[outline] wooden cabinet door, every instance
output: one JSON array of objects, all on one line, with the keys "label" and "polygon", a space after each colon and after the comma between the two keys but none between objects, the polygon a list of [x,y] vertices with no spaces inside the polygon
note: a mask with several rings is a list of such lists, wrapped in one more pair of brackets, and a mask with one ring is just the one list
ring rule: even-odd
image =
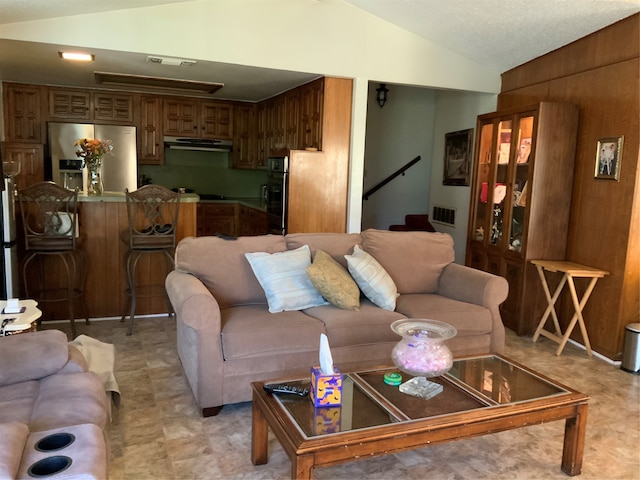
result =
[{"label": "wooden cabinet door", "polygon": [[91,95],[89,91],[73,89],[59,88],[49,88],[49,116],[51,120],[74,121],[89,121],[92,119],[91,110]]},{"label": "wooden cabinet door", "polygon": [[139,156],[138,154],[138,164],[153,165],[162,165],[164,162],[164,153],[162,123],[162,98],[154,96],[142,96],[140,100],[140,123],[137,129]]},{"label": "wooden cabinet door", "polygon": [[284,95],[281,95],[273,99],[273,127],[271,141],[270,155],[286,148],[286,104]]},{"label": "wooden cabinet door", "polygon": [[300,97],[298,89],[295,89],[285,94],[285,141],[287,149],[299,149],[300,147],[299,137],[300,125]]},{"label": "wooden cabinet door", "polygon": [[232,104],[225,102],[209,102],[205,101],[200,104],[200,133],[203,138],[207,138],[229,140],[233,139],[233,108]]},{"label": "wooden cabinet door", "polygon": [[44,165],[43,146],[39,144],[27,143],[12,143],[6,142],[2,144],[2,155],[3,161],[12,161],[19,162],[20,166],[20,174],[15,177],[15,184],[18,189],[23,189],[36,182],[44,181]]},{"label": "wooden cabinet door", "polygon": [[11,84],[5,83],[4,102],[5,138],[8,142],[24,142],[43,143],[43,126],[41,110],[41,101],[42,93],[40,87],[32,85]]},{"label": "wooden cabinet door", "polygon": [[299,138],[300,148],[317,148],[321,150],[322,145],[322,123],[324,92],[324,83],[323,79],[319,79],[308,84],[300,88],[300,109]]},{"label": "wooden cabinet door", "polygon": [[163,103],[163,114],[164,118],[163,129],[165,135],[193,137],[198,137],[198,116],[197,116],[199,101],[195,100],[166,98]]},{"label": "wooden cabinet door", "polygon": [[257,155],[256,148],[256,106],[252,104],[247,105],[236,105],[234,108],[233,148],[232,155],[233,168],[237,168],[252,169],[256,168],[256,159]]},{"label": "wooden cabinet door", "polygon": [[94,104],[94,121],[101,122],[123,124],[133,124],[134,119],[133,110],[133,95],[107,92],[97,92],[93,94]]},{"label": "wooden cabinet door", "polygon": [[237,236],[251,236],[268,234],[267,214],[266,212],[240,205],[238,212]]},{"label": "wooden cabinet door", "polygon": [[266,167],[268,158],[266,135],[267,121],[266,122],[267,112],[265,102],[259,102],[256,108],[256,152],[257,156],[256,163],[256,168]]},{"label": "wooden cabinet door", "polygon": [[236,208],[237,204],[211,203],[205,203],[199,202],[197,208],[197,236],[211,236],[217,233],[234,236],[236,235]]}]

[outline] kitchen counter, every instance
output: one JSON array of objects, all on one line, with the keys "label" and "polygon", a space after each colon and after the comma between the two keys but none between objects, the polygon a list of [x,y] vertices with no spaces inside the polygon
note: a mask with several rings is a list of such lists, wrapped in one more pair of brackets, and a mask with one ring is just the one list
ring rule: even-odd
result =
[{"label": "kitchen counter", "polygon": [[[108,191],[110,192],[105,192],[101,195],[95,195],[90,196],[83,193],[79,193],[78,198],[78,202],[85,202],[89,203],[94,202],[126,202],[126,197],[124,192],[118,192]],[[199,196],[195,194],[181,194],[180,199],[180,203],[197,203],[199,200]]]},{"label": "kitchen counter", "polygon": [[266,204],[263,200],[259,198],[239,197],[227,197],[223,199],[209,200],[205,200],[201,199],[197,201],[200,203],[213,204],[238,204],[264,212],[266,212],[267,208]]}]

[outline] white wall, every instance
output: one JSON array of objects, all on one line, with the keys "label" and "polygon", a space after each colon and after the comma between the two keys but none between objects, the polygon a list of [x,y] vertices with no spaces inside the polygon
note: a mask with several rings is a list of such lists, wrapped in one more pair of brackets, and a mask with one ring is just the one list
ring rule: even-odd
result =
[{"label": "white wall", "polygon": [[429,195],[431,168],[431,155],[436,108],[435,109],[436,90],[396,85],[389,85],[388,100],[384,107],[380,108],[376,101],[376,90],[380,84],[371,83],[369,87],[364,169],[364,192],[372,187],[419,155],[422,159],[405,172],[405,176],[399,176],[370,196],[368,200],[363,201],[362,229],[372,228],[387,229],[392,224],[404,223],[404,215],[411,213],[429,213]]},{"label": "white wall", "polygon": [[[466,92],[442,91],[437,94],[436,107],[436,116],[432,154],[433,161],[431,165],[431,183],[429,203],[432,213],[434,205],[448,207],[456,209],[455,226],[451,227],[441,224],[433,224],[438,231],[448,233],[453,236],[455,248],[455,259],[456,263],[464,264],[466,248],[466,236],[469,212],[470,194],[471,186],[443,186],[444,152],[444,138],[446,133],[473,128],[475,141],[475,131],[476,117],[480,114],[496,111],[497,95]],[[473,157],[472,166],[476,162]]]}]

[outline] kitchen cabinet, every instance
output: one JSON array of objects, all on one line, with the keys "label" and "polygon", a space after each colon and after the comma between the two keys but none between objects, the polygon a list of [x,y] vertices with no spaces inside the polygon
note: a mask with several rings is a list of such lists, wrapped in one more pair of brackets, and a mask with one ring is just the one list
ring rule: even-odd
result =
[{"label": "kitchen cabinet", "polygon": [[64,88],[49,88],[48,96],[49,100],[49,119],[56,121],[64,121],[71,122],[75,121],[82,122],[87,122],[91,121],[91,93],[87,90]]},{"label": "kitchen cabinet", "polygon": [[57,87],[50,87],[48,92],[49,104],[49,119],[54,121],[75,122],[84,123],[89,122],[124,125],[133,125],[134,119],[133,95],[121,92],[97,91]]},{"label": "kitchen cabinet", "polygon": [[300,148],[299,134],[300,128],[300,93],[298,89],[295,89],[285,94],[285,141],[287,149],[296,149]]},{"label": "kitchen cabinet", "polygon": [[256,151],[257,157],[256,162],[258,166],[266,167],[268,156],[266,136],[267,113],[266,102],[259,102],[256,107]]},{"label": "kitchen cabinet", "polygon": [[576,106],[547,102],[543,102],[532,106],[478,116],[476,132],[475,158],[467,241],[466,265],[506,277],[509,283],[509,294],[500,311],[505,325],[520,335],[531,335],[541,315],[540,305],[546,305],[536,270],[529,262],[533,259],[564,259],[570,212],[574,160],[577,136],[578,112]]},{"label": "kitchen cabinet", "polygon": [[16,84],[10,83],[4,83],[4,106],[5,140],[9,142],[21,142],[44,143],[42,104],[42,87],[35,85]]},{"label": "kitchen cabinet", "polygon": [[151,165],[164,165],[164,152],[162,122],[162,98],[157,96],[149,96],[143,95],[140,99],[140,121],[137,127],[138,147],[138,164]]},{"label": "kitchen cabinet", "polygon": [[203,138],[231,140],[233,133],[233,105],[229,102],[202,101],[198,99],[180,98],[165,98],[163,103],[164,129],[164,135],[189,137],[194,138]]},{"label": "kitchen cabinet", "polygon": [[234,168],[245,169],[255,169],[257,166],[257,157],[256,115],[257,107],[254,103],[244,105],[234,105],[234,114],[232,163]]},{"label": "kitchen cabinet", "polygon": [[238,221],[237,236],[250,236],[267,234],[268,230],[267,213],[263,211],[243,205],[238,205]]},{"label": "kitchen cabinet", "polygon": [[324,99],[324,79],[320,78],[299,88],[300,101],[299,130],[298,149],[313,148],[322,149],[322,127]]},{"label": "kitchen cabinet", "polygon": [[93,92],[94,113],[93,118],[96,123],[114,123],[131,125],[134,121],[133,95],[121,93],[103,92]]},{"label": "kitchen cabinet", "polygon": [[26,143],[4,142],[2,145],[2,157],[3,161],[14,161],[20,163],[20,174],[15,177],[15,184],[18,189],[23,189],[36,182],[44,181],[44,167],[43,144]]},{"label": "kitchen cabinet", "polygon": [[218,233],[232,236],[236,236],[236,210],[238,205],[234,203],[213,203],[199,202],[197,206],[197,236],[210,236]]}]

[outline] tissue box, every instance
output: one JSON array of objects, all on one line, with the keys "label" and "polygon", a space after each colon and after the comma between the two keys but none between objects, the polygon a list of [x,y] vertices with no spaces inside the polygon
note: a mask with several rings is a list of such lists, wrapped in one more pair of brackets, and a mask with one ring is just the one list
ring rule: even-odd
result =
[{"label": "tissue box", "polygon": [[319,407],[340,406],[342,394],[342,374],[334,367],[334,375],[326,375],[322,373],[319,366],[315,366],[311,368],[311,389],[310,393],[311,399],[315,407]]},{"label": "tissue box", "polygon": [[341,407],[324,407],[314,409],[314,419],[313,430],[316,435],[340,432],[341,430]]}]

